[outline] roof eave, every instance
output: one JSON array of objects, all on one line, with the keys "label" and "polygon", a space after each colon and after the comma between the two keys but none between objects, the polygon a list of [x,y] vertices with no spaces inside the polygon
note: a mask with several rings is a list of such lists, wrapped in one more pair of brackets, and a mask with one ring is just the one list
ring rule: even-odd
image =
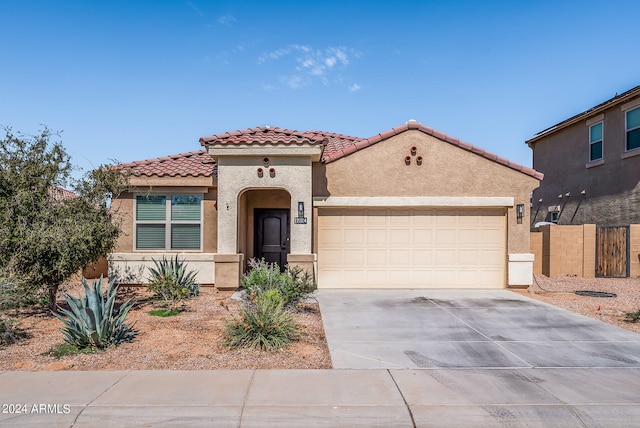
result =
[{"label": "roof eave", "polygon": [[533,145],[539,140],[568,127],[576,123],[601,113],[606,110],[624,103],[640,94],[640,85],[629,90],[589,109],[556,124],[539,132],[532,138],[524,142],[533,150]]}]

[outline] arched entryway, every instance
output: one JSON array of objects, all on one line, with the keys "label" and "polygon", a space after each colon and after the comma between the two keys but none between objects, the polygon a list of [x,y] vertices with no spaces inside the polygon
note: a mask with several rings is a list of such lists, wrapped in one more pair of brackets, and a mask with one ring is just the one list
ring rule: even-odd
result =
[{"label": "arched entryway", "polygon": [[248,261],[252,258],[262,258],[271,263],[276,262],[282,269],[288,263],[287,257],[290,252],[291,224],[291,196],[288,191],[280,188],[263,188],[259,189],[247,189],[238,196],[238,246],[239,252],[245,255],[243,271],[247,269]]}]

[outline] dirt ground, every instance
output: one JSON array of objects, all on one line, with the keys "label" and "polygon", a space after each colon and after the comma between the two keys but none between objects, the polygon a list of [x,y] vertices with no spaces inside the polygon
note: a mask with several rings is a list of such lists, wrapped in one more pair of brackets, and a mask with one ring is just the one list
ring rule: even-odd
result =
[{"label": "dirt ground", "polygon": [[[121,290],[127,298],[135,297],[139,304],[129,313],[128,322],[134,322],[139,333],[134,343],[127,343],[93,354],[79,354],[57,358],[49,355],[49,350],[64,341],[60,331],[61,323],[42,309],[22,310],[19,326],[30,334],[30,338],[0,350],[0,370],[112,370],[167,369],[176,370],[285,368],[312,369],[330,368],[331,364],[318,304],[307,304],[304,310],[295,314],[295,318],[302,327],[303,336],[280,352],[270,352],[245,349],[230,349],[222,346],[224,319],[237,313],[240,303],[230,299],[232,292],[221,292],[213,288],[202,288],[200,296],[187,301],[186,310],[176,316],[164,318],[149,315],[149,311],[160,307],[158,302],[149,300],[149,294],[141,288]],[[533,298],[640,334],[640,323],[627,323],[623,314],[640,310],[640,278],[615,279],[563,277],[550,279],[543,276],[536,276],[536,281],[531,289],[513,291]],[[617,293],[614,298],[576,296],[576,289]],[[79,289],[67,290],[73,295],[78,295]]]},{"label": "dirt ground", "polygon": [[[534,285],[528,290],[520,290],[516,292],[541,301],[629,330],[640,334],[640,322],[632,323],[625,321],[625,313],[640,311],[640,278],[588,278],[568,277],[550,278],[540,275],[536,275]],[[598,291],[617,294],[612,298],[579,296],[574,293],[579,290]]]},{"label": "dirt ground", "polygon": [[[175,316],[165,318],[149,315],[150,310],[160,308],[159,302],[148,300],[149,294],[143,289],[121,289],[127,297],[135,297],[139,303],[130,312],[127,319],[140,332],[134,342],[122,344],[94,354],[78,354],[56,358],[47,354],[50,349],[64,341],[60,328],[61,322],[48,314],[45,310],[24,310],[21,314],[22,321],[18,325],[30,334],[30,338],[0,350],[0,370],[135,370],[146,369],[153,370],[166,369],[177,370],[281,368],[318,369],[331,367],[318,304],[306,304],[302,311],[295,313],[294,318],[302,327],[302,337],[281,351],[271,352],[243,349],[229,349],[223,345],[224,319],[238,313],[239,303],[230,299],[232,292],[222,292],[212,288],[202,288],[200,296],[187,301],[186,310]],[[75,290],[70,290],[71,296],[80,294]]]}]

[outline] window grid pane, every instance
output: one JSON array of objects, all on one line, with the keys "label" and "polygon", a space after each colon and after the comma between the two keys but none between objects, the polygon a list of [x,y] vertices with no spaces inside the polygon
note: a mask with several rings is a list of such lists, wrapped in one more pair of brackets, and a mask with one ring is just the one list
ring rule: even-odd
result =
[{"label": "window grid pane", "polygon": [[627,150],[631,150],[635,149],[640,148],[640,128],[637,129],[632,131],[628,131],[627,134]]},{"label": "window grid pane", "polygon": [[602,142],[598,142],[590,145],[590,160],[592,161],[597,160],[602,158]]},{"label": "window grid pane", "polygon": [[142,220],[161,221],[166,219],[166,196],[137,196],[136,201],[136,220]]},{"label": "window grid pane", "polygon": [[626,129],[629,130],[634,129],[632,128],[640,127],[640,107],[638,107],[638,108],[631,110],[626,113]]},{"label": "window grid pane", "polygon": [[174,195],[171,200],[171,219],[179,221],[199,221],[201,217],[201,196],[197,195]]},{"label": "window grid pane", "polygon": [[200,224],[172,224],[171,245],[171,249],[200,249]]},{"label": "window grid pane", "polygon": [[165,240],[166,233],[164,224],[138,224],[136,232],[136,249],[164,249],[166,245]]},{"label": "window grid pane", "polygon": [[602,140],[602,123],[598,123],[590,127],[590,142],[593,143]]}]

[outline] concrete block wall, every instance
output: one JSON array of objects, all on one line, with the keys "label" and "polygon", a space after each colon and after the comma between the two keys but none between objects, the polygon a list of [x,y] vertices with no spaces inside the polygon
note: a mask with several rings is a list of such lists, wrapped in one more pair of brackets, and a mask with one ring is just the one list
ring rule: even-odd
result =
[{"label": "concrete block wall", "polygon": [[640,277],[640,224],[634,224],[630,226],[629,235],[629,241],[630,257],[629,261],[630,265],[630,277],[634,278],[636,277]]},{"label": "concrete block wall", "polygon": [[[580,277],[591,278],[595,277],[596,253],[596,224],[585,224],[583,225],[567,225],[543,226],[536,230],[532,230],[530,236],[531,252],[536,255],[536,259],[540,259],[540,263],[534,262],[534,273],[539,273],[551,277],[574,275]],[[630,225],[629,233],[630,265],[630,277],[640,277],[640,224]]]},{"label": "concrete block wall", "polygon": [[582,225],[583,229],[583,252],[582,273],[582,277],[589,278],[595,277],[596,253],[596,224],[586,224]]},{"label": "concrete block wall", "polygon": [[549,237],[550,237],[548,253],[548,260],[551,262],[548,269],[550,277],[564,276],[571,275],[582,276],[582,268],[584,256],[584,235],[582,226],[548,226],[550,229]]},{"label": "concrete block wall", "polygon": [[534,274],[542,274],[543,258],[543,233],[540,231],[532,231],[530,235],[530,251],[534,256],[534,261],[533,270]]}]

